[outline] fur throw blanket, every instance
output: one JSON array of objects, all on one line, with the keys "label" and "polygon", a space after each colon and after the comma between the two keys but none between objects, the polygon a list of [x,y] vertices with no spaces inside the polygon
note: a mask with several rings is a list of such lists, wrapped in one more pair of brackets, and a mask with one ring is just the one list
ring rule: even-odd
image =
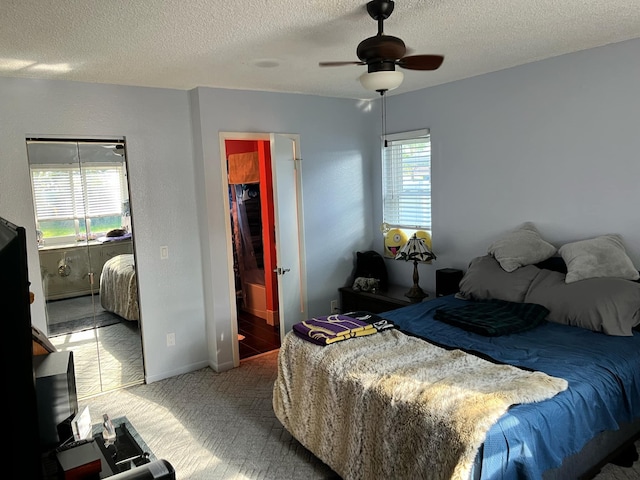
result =
[{"label": "fur throw blanket", "polygon": [[538,372],[529,372],[508,365],[496,364],[458,350],[447,350],[393,329],[373,335],[356,338],[326,346],[319,346],[299,338],[291,332],[286,335],[279,353],[277,378],[274,386],[273,405],[276,415],[286,429],[308,449],[345,479],[467,479],[477,452],[491,426],[514,404],[543,401],[566,389],[567,381]]}]

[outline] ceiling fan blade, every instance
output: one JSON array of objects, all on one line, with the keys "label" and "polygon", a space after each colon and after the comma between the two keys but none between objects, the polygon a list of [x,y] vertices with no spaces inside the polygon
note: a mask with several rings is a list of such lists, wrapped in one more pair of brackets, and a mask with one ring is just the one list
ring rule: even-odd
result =
[{"label": "ceiling fan blade", "polygon": [[413,70],[435,70],[439,68],[443,62],[445,56],[437,55],[413,55],[401,58],[395,63],[402,68]]},{"label": "ceiling fan blade", "polygon": [[365,62],[357,61],[334,61],[332,62],[319,62],[319,66],[323,67],[327,66],[332,67],[330,66],[335,66],[356,65],[366,65],[366,63]]}]

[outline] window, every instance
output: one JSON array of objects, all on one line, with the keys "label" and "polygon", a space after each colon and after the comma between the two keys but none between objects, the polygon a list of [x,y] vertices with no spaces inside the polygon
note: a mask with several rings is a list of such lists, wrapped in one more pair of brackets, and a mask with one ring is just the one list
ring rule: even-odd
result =
[{"label": "window", "polygon": [[97,163],[93,165],[74,166],[50,165],[32,165],[31,171],[34,201],[36,208],[36,222],[44,240],[63,241],[73,241],[97,238],[112,229],[121,227],[123,215],[127,213],[126,190],[126,182],[124,168],[122,163],[109,164]]},{"label": "window", "polygon": [[383,222],[392,228],[400,228],[409,235],[418,230],[424,230],[431,233],[431,146],[429,129],[420,130],[391,135],[387,135],[387,147],[383,148],[383,170],[382,174],[383,188]]}]

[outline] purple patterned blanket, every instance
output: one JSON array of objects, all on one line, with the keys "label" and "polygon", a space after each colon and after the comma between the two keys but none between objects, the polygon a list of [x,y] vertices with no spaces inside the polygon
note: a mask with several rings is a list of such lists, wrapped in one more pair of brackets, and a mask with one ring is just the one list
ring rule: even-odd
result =
[{"label": "purple patterned blanket", "polygon": [[338,314],[316,317],[303,321],[293,325],[293,331],[300,337],[308,341],[321,345],[327,345],[332,343],[350,338],[373,334],[377,332],[376,328],[368,322],[349,316]]}]

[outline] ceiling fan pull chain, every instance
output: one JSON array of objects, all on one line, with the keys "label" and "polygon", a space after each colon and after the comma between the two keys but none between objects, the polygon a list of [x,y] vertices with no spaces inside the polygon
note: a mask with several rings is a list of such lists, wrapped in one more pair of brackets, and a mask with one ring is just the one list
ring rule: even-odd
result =
[{"label": "ceiling fan pull chain", "polygon": [[386,136],[386,96],[384,95],[385,91],[381,90],[380,92],[382,103],[381,109],[382,113],[382,136],[384,143],[384,148],[388,147],[388,144]]}]

